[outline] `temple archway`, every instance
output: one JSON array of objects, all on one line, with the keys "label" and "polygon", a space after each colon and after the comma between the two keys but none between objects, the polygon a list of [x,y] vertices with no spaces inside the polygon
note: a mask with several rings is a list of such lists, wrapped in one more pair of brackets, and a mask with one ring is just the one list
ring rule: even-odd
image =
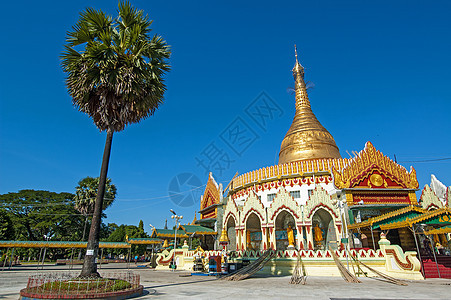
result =
[{"label": "temple archway", "polygon": [[[275,226],[276,250],[285,250],[289,247],[289,242],[288,231],[292,229],[294,238],[296,235],[296,224],[294,216],[286,210],[282,210],[276,217],[275,222]],[[296,246],[296,241],[294,241],[293,246]]]},{"label": "temple archway", "polygon": [[228,219],[226,226],[227,234],[229,242],[227,245],[227,250],[232,251],[233,251],[237,250],[236,237],[236,224],[235,220],[231,215]]},{"label": "temple archway", "polygon": [[314,247],[315,250],[327,250],[330,242],[336,242],[337,238],[334,221],[330,213],[326,209],[320,208],[313,214],[312,221]]},{"label": "temple archway", "polygon": [[246,221],[245,229],[246,229],[245,233],[245,237],[246,245],[245,243],[246,250],[261,250],[262,248],[262,234],[261,223],[260,219],[255,212],[251,212]]}]

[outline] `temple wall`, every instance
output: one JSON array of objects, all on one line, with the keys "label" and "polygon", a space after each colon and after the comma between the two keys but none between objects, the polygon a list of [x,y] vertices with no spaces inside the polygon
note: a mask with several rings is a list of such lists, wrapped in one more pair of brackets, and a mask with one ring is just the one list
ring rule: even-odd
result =
[{"label": "temple wall", "polygon": [[[396,278],[414,280],[422,280],[424,279],[420,271],[420,264],[416,257],[416,253],[410,252],[403,252],[399,246],[391,244],[385,239],[379,250],[351,250],[350,254],[362,262],[374,269],[385,274]],[[260,272],[260,274],[283,275],[291,275],[297,263],[298,257],[300,254],[308,276],[341,276],[337,267],[329,250],[303,250],[299,251],[291,250],[284,251],[277,251],[276,257],[269,262]],[[193,261],[196,256],[203,257],[205,262],[204,266],[208,271],[208,261],[210,256],[219,256],[223,253],[220,251],[192,251],[185,247],[176,251],[175,255],[178,270],[193,271]],[[228,262],[241,262],[244,258],[252,261],[256,260],[263,253],[260,251],[235,251],[229,253]],[[158,263],[157,270],[168,270],[170,261],[174,258],[174,250],[162,252],[158,254],[157,263]],[[359,271],[355,264],[345,251],[340,251],[336,250],[335,253],[344,266],[349,266],[349,270],[353,273],[358,273]],[[378,276],[362,266],[362,270],[370,277]],[[363,274],[357,274],[363,277]]]},{"label": "temple wall", "polygon": [[[268,188],[259,192],[249,191],[245,194],[245,198],[239,197],[234,200],[234,195],[230,196],[224,209],[222,226],[226,229],[229,218],[233,217],[236,222],[236,247],[231,247],[240,250],[248,250],[249,238],[247,224],[249,216],[253,214],[257,216],[260,222],[261,241],[260,250],[277,249],[277,241],[276,230],[281,230],[276,228],[276,221],[279,214],[285,212],[294,218],[293,228],[296,232],[295,239],[295,249],[314,249],[320,246],[315,240],[314,225],[318,223],[318,216],[314,217],[316,212],[322,210],[321,214],[332,221],[332,228],[327,224],[322,224],[322,236],[326,235],[326,230],[333,233],[333,239],[327,239],[334,245],[338,245],[343,235],[342,221],[340,212],[331,196],[330,192],[336,192],[332,183],[325,179],[311,179],[311,183],[318,181],[324,181],[324,183],[309,184],[309,179],[301,180],[302,184],[296,185],[277,183],[267,183]],[[325,239],[321,247],[325,250],[328,246]],[[300,191],[300,193],[292,194],[293,191]],[[267,199],[267,195],[272,195],[271,199]],[[294,197],[300,195],[300,198]]]}]

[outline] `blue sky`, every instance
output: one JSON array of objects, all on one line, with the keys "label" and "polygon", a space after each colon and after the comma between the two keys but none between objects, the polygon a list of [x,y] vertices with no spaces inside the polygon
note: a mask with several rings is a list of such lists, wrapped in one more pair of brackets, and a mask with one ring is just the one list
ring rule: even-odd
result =
[{"label": "blue sky", "polygon": [[[451,106],[450,76],[451,62],[451,2],[444,1],[246,1],[132,1],[136,7],[145,10],[153,21],[154,33],[161,34],[172,47],[171,71],[167,76],[167,91],[164,105],[149,119],[131,126],[114,135],[109,174],[118,189],[117,201],[107,211],[107,222],[138,224],[140,219],[159,227],[170,217],[170,208],[184,215],[184,221],[191,221],[199,205],[198,197],[202,188],[193,191],[196,202],[177,205],[167,192],[176,190],[177,183],[169,183],[184,172],[206,184],[207,176],[198,162],[213,146],[221,153],[223,170],[214,170],[215,177],[226,185],[236,172],[242,173],[276,163],[281,142],[291,123],[294,112],[294,96],[286,90],[294,86],[291,70],[294,64],[294,43],[298,46],[300,60],[306,71],[306,79],[315,85],[309,92],[313,112],[334,137],[343,157],[349,152],[362,150],[367,141],[371,141],[376,148],[408,168],[412,165],[416,168],[420,187],[429,182],[431,173],[447,185],[451,185],[451,160],[417,162],[451,157],[450,124],[449,114]],[[0,193],[14,192],[23,189],[38,189],[72,192],[80,179],[86,176],[98,176],[105,138],[88,117],[74,108],[66,90],[59,59],[65,40],[65,34],[77,20],[79,12],[90,6],[115,15],[117,1],[70,1],[64,2],[9,1],[3,4],[2,29],[0,92]],[[223,132],[238,122],[244,122],[254,133],[252,143],[236,152],[225,143]],[[263,91],[279,109],[262,127],[246,113],[246,108],[256,103]],[[191,185],[187,184],[180,190],[187,195]]]}]

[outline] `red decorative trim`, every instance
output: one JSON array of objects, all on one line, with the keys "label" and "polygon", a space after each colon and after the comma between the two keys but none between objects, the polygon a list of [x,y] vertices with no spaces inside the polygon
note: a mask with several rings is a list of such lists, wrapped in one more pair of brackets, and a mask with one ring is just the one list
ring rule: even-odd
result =
[{"label": "red decorative trim", "polygon": [[335,218],[339,218],[338,217],[332,209],[328,206],[322,203],[321,203],[317,205],[312,209],[307,217],[310,218],[310,217],[317,208],[325,208],[331,212]]},{"label": "red decorative trim", "polygon": [[[137,285],[139,286],[130,289],[112,292],[98,293],[76,294],[66,294],[62,293],[54,294],[47,294],[36,292],[31,292],[27,288],[20,290],[20,299],[125,299],[132,298],[143,295],[143,285]],[[29,289],[34,289],[33,287]]]},{"label": "red decorative trim", "polygon": [[301,233],[302,233],[302,226],[297,226],[298,228],[298,234]]},{"label": "red decorative trim", "polygon": [[398,265],[400,265],[403,269],[407,270],[411,270],[413,269],[413,265],[409,258],[409,256],[406,256],[406,259],[407,263],[402,263],[397,255],[396,251],[393,249],[387,249],[384,251],[388,254],[392,254],[394,257]]},{"label": "red decorative trim", "polygon": [[262,226],[263,220],[264,220],[261,214],[256,209],[252,208],[250,209],[249,209],[245,215],[243,220],[244,222],[244,224],[246,224],[248,216],[250,215],[250,213],[254,212],[259,216],[260,220],[260,226]]},{"label": "red decorative trim", "polygon": [[311,226],[307,225],[306,227],[307,231],[307,234],[311,234],[310,233]]},{"label": "red decorative trim", "polygon": [[337,225],[339,224],[335,225],[337,226],[338,232],[339,233],[341,233],[341,225]]},{"label": "red decorative trim", "polygon": [[434,204],[430,204],[426,209],[427,210],[435,209],[439,209],[439,207],[438,206]]},{"label": "red decorative trim", "polygon": [[232,195],[232,199],[236,199],[245,195],[249,195],[250,191],[264,191],[283,186],[286,187],[288,186],[293,187],[295,184],[300,186],[304,184],[310,185],[316,183],[325,183],[327,184],[333,182],[332,177],[325,175],[323,176],[315,177],[315,181],[313,178],[296,178],[281,180],[275,180],[271,182],[261,183],[263,184],[256,184],[254,188],[254,186],[250,186],[246,188],[242,189],[238,191]]},{"label": "red decorative trim", "polygon": [[276,214],[281,210],[285,209],[292,213],[296,218],[297,219],[299,219],[299,216],[290,208],[284,205],[283,205],[279,207],[273,214],[270,219],[271,220],[273,220]]},{"label": "red decorative trim", "polygon": [[225,220],[226,222],[224,223],[224,227],[226,227],[228,222],[228,218],[231,216],[233,217],[235,222],[235,226],[239,225],[238,224],[238,222],[236,217],[234,213],[233,212],[229,212],[226,217]]},{"label": "red decorative trim", "polygon": [[308,246],[309,250],[313,250],[313,247],[311,241],[309,241]]}]

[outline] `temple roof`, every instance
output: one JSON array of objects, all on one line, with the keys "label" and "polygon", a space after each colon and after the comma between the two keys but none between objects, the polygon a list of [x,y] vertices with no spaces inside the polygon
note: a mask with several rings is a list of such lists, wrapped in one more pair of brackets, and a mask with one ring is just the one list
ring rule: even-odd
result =
[{"label": "temple roof", "polygon": [[184,230],[187,235],[190,235],[194,233],[198,235],[215,235],[217,234],[213,229],[209,228],[199,225],[180,225],[179,228],[183,230]]},{"label": "temple roof", "polygon": [[339,150],[332,136],[320,123],[312,111],[307,92],[307,88],[304,79],[304,68],[299,62],[297,56],[297,51],[295,50],[296,61],[292,72],[295,80],[296,112],[291,126],[282,142],[279,157],[279,164],[283,164],[296,161],[303,160],[334,158],[341,158]]},{"label": "temple roof", "polygon": [[[71,241],[24,241],[8,240],[0,241],[0,248],[4,247],[27,248],[87,248],[87,242]],[[99,248],[130,248],[130,244],[125,242],[99,242]]]}]

